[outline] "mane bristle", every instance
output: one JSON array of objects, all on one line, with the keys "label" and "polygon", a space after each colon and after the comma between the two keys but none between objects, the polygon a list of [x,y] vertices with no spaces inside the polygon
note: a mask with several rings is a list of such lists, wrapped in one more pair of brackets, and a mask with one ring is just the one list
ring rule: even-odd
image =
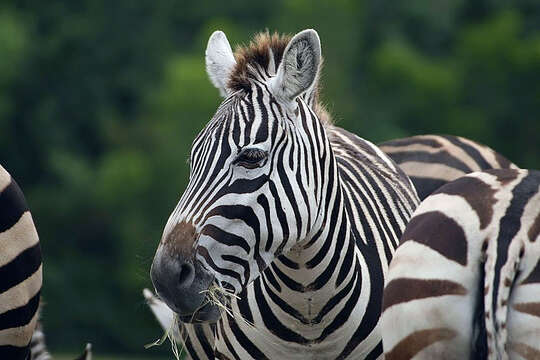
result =
[{"label": "mane bristle", "polygon": [[[234,54],[236,64],[233,69],[227,84],[227,87],[233,91],[249,91],[251,88],[251,79],[258,79],[257,68],[260,68],[269,73],[270,55],[273,54],[276,71],[281,61],[285,50],[292,37],[290,34],[280,34],[276,32],[272,34],[268,31],[264,31],[256,34],[251,42],[247,45],[240,45],[236,47]],[[314,110],[321,121],[325,124],[331,124],[332,120],[330,115],[325,108],[319,101],[319,91],[320,89],[319,80],[317,80],[314,97]]]}]

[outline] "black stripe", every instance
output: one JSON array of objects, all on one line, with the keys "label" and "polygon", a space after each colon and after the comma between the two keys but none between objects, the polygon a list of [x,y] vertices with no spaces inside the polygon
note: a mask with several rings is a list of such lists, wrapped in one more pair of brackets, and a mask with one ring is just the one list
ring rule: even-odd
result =
[{"label": "black stripe", "polygon": [[465,174],[474,171],[463,162],[457,158],[451,155],[445,151],[434,153],[425,152],[421,151],[406,151],[404,152],[397,152],[386,154],[394,161],[399,164],[406,162],[412,162],[410,161],[425,163],[429,165],[437,163],[443,164],[449,167],[463,171]]},{"label": "black stripe", "polygon": [[366,356],[365,360],[373,360],[378,359],[381,354],[382,356],[383,350],[383,345],[382,340],[381,340],[370,353]]},{"label": "black stripe", "polygon": [[[221,334],[226,346],[228,351],[232,354],[234,359],[240,359],[239,355],[237,354],[229,340],[225,331],[224,326],[224,321],[220,321],[219,324],[221,330]],[[217,359],[228,359],[228,357],[227,357],[216,348],[215,353],[215,355],[213,356],[208,356],[208,359],[212,359],[215,356]],[[231,320],[230,316],[228,320]]]},{"label": "black stripe", "polygon": [[[212,357],[214,353],[213,348],[213,344],[210,344],[207,337],[205,333],[202,325],[197,324],[193,324],[197,339],[198,339],[206,356],[210,359]],[[212,329],[214,333],[216,332],[215,325],[211,324]]]},{"label": "black stripe", "polygon": [[279,307],[282,311],[288,314],[295,319],[300,322],[306,325],[311,323],[311,321],[303,316],[297,309],[287,303],[286,299],[284,299],[279,295],[274,292],[268,285],[266,278],[263,278],[262,281],[268,295],[271,300],[276,306],[271,307],[274,308]]},{"label": "black stripe", "polygon": [[30,351],[29,346],[22,347],[18,347],[10,345],[0,345],[0,359],[13,360],[25,360],[30,359]]},{"label": "black stripe", "polygon": [[266,269],[265,270],[262,277],[261,275],[261,278],[265,279],[277,290],[275,291],[281,292],[281,286],[277,281],[273,273],[271,268],[270,267]]},{"label": "black stripe", "polygon": [[448,181],[431,178],[417,177],[410,177],[410,178],[414,185],[416,189],[419,199],[423,200],[439,188],[449,182]]},{"label": "black stripe", "polygon": [[428,146],[434,148],[439,148],[443,145],[436,140],[428,138],[422,138],[419,136],[414,136],[405,138],[392,140],[381,143],[377,146],[382,147],[386,146],[393,147],[406,147],[411,145],[420,144]]},{"label": "black stripe", "polygon": [[250,246],[245,239],[236,235],[232,233],[227,232],[213,224],[206,224],[203,228],[200,234],[209,236],[215,240],[219,243],[229,246],[239,246],[244,250],[246,254],[250,254]]},{"label": "black stripe", "polygon": [[255,297],[260,313],[263,314],[262,319],[265,326],[268,330],[279,338],[289,342],[294,342],[300,344],[307,344],[309,341],[300,334],[282,324],[275,315],[272,308],[269,305],[263,293],[259,282],[255,282],[254,287]]},{"label": "black stripe", "polygon": [[24,213],[28,210],[24,196],[21,190],[15,181],[11,178],[11,182],[0,194],[0,233],[8,230],[16,224]]},{"label": "black stripe", "polygon": [[[256,359],[268,359],[251,341],[242,331],[238,326],[235,320],[234,320],[228,313],[224,315],[227,316],[228,320],[229,327],[234,336],[242,348],[248,352],[251,358]],[[219,322],[223,323],[223,319]]]},{"label": "black stripe", "polygon": [[461,141],[458,137],[453,136],[449,135],[440,135],[449,141],[466,152],[479,166],[482,170],[489,169],[493,168],[485,159],[479,151],[474,147]]},{"label": "black stripe", "polygon": [[267,140],[268,136],[268,112],[266,106],[263,102],[263,92],[261,88],[260,90],[256,84],[258,89],[256,98],[258,107],[261,113],[261,123],[257,130],[255,139],[254,144],[261,143]]},{"label": "black stripe", "polygon": [[11,261],[0,268],[0,293],[2,293],[25,280],[37,271],[41,264],[41,254],[40,245],[39,242],[23,251]]},{"label": "black stripe", "polygon": [[[316,324],[321,322],[324,316],[330,312],[333,308],[347,296],[350,296],[350,292],[357,280],[360,282],[360,288],[361,286],[362,278],[357,276],[352,276],[347,285],[342,288],[338,293],[331,297],[329,301],[323,306],[321,310],[314,319],[312,322]],[[354,270],[352,269],[355,274],[359,273],[358,262],[355,262]]]},{"label": "black stripe", "polygon": [[304,292],[305,291],[305,287],[301,284],[292,279],[280,270],[274,262],[270,263],[270,267],[278,278],[282,281],[285,286],[294,291],[300,292]]},{"label": "black stripe", "polygon": [[40,299],[40,291],[38,291],[37,294],[32,297],[27,304],[0,314],[0,329],[6,329],[19,327],[28,325],[32,319],[35,315],[37,311],[39,305]]}]

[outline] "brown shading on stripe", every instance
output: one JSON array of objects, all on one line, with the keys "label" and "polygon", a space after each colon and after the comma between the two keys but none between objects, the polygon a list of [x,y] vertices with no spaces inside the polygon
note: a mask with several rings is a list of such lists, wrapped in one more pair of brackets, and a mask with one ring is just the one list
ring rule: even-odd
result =
[{"label": "brown shading on stripe", "polygon": [[195,227],[190,223],[182,221],[180,223],[176,224],[172,231],[171,231],[163,241],[163,244],[171,251],[176,255],[182,255],[188,257],[192,255],[193,249],[193,245],[196,238],[195,233]]},{"label": "brown shading on stripe", "polygon": [[448,259],[456,262],[464,266],[467,266],[467,241],[462,227],[454,220],[439,211],[431,211],[415,216],[408,224],[400,242],[401,244],[408,240],[413,240],[429,247]]},{"label": "brown shading on stripe", "polygon": [[427,279],[399,278],[391,281],[387,284],[384,290],[383,301],[383,311],[389,307],[398,304],[415,300],[432,297],[436,297],[448,295],[465,295],[469,291],[460,284],[449,280]]},{"label": "brown shading on stripe", "polygon": [[442,187],[433,193],[435,194],[440,193],[461,196],[467,201],[477,214],[480,221],[480,229],[485,229],[486,227],[491,221],[493,214],[493,206],[496,202],[494,195],[496,191],[489,185],[477,178],[473,177],[462,177]]},{"label": "brown shading on stripe", "polygon": [[505,185],[516,179],[518,177],[520,170],[516,169],[492,169],[484,171],[493,175],[494,175],[501,184],[501,185]]},{"label": "brown shading on stripe", "polygon": [[505,169],[511,168],[514,164],[507,159],[507,158],[500,154],[496,152],[493,152],[495,156],[495,158],[500,167],[500,168]]},{"label": "brown shading on stripe", "polygon": [[518,354],[525,359],[530,360],[536,360],[540,359],[540,350],[534,348],[526,344],[522,343],[520,343],[512,342],[508,344],[508,349]]},{"label": "brown shading on stripe", "polygon": [[536,283],[540,283],[540,258],[539,260],[531,272],[527,277],[521,284]]},{"label": "brown shading on stripe", "polygon": [[529,241],[534,242],[540,234],[540,212],[539,212],[536,217],[528,232]]},{"label": "brown shading on stripe", "polygon": [[378,146],[385,151],[383,148],[386,147],[390,147],[397,148],[402,147],[406,152],[407,146],[419,144],[427,146],[433,148],[441,148],[442,144],[437,140],[438,137],[432,138],[434,137],[427,137],[424,135],[419,135],[410,137],[391,140],[380,143]]},{"label": "brown shading on stripe", "polygon": [[529,303],[524,303],[514,304],[513,307],[516,310],[520,312],[529,314],[538,317],[540,317],[540,302],[527,302]]},{"label": "brown shading on stripe", "polygon": [[404,360],[412,358],[422,350],[432,344],[444,340],[449,340],[455,337],[457,334],[454,330],[446,328],[435,328],[437,329],[420,330],[409,335],[403,339],[389,352],[385,353],[385,360]]}]

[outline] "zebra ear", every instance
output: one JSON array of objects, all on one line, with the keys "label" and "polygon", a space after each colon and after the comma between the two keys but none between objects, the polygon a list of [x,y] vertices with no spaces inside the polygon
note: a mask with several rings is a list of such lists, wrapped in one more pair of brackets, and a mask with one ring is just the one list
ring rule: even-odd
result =
[{"label": "zebra ear", "polygon": [[220,31],[216,31],[210,36],[205,54],[206,66],[207,73],[212,83],[220,92],[221,96],[226,97],[229,90],[228,90],[226,86],[231,72],[236,63],[231,47],[224,32]]},{"label": "zebra ear", "polygon": [[311,88],[317,80],[321,59],[321,48],[319,36],[315,30],[309,29],[300,32],[293,37],[287,46],[275,77],[271,79],[270,87],[274,95],[279,98],[286,101],[293,101],[297,96],[301,95]]}]

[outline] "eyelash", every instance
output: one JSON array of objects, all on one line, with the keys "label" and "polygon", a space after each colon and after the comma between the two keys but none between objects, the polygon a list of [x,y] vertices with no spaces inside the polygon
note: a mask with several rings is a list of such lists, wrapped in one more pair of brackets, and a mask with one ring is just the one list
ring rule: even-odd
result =
[{"label": "eyelash", "polygon": [[234,165],[239,165],[245,168],[252,169],[256,168],[261,166],[263,162],[268,156],[267,152],[263,150],[255,148],[246,148],[241,151],[233,162]]}]

